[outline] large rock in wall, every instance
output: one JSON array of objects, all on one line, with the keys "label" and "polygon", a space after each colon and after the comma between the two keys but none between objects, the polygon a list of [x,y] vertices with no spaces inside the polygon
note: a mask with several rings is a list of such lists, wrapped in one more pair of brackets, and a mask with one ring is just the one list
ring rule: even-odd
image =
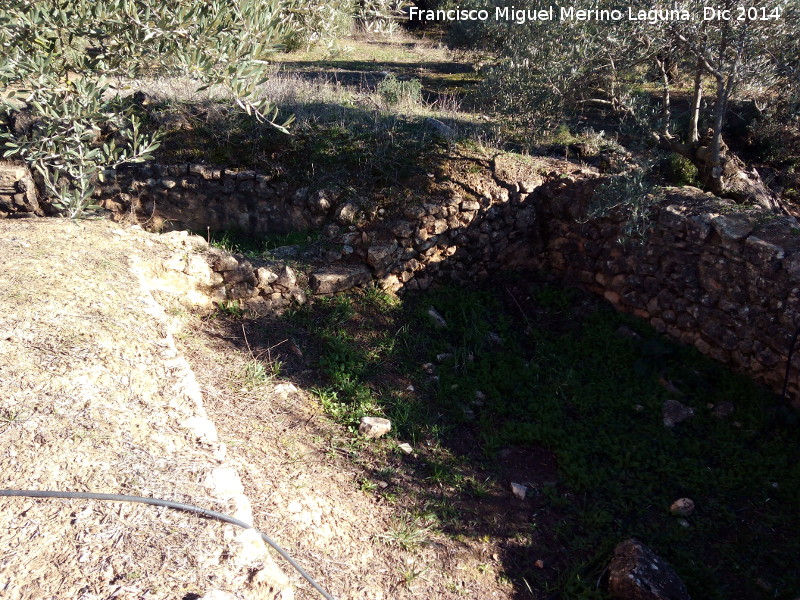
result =
[{"label": "large rock in wall", "polygon": [[38,201],[37,190],[28,168],[21,163],[0,161],[0,218],[12,216],[43,216],[44,212]]}]

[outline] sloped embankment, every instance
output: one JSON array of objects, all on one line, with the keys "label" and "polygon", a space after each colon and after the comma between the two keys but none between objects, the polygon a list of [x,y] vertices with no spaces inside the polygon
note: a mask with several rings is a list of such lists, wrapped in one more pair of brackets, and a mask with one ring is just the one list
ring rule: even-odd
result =
[{"label": "sloped embankment", "polygon": [[[142,265],[143,259],[164,260],[173,250],[137,228],[118,230],[112,223],[27,219],[0,222],[0,477],[4,488],[103,492],[155,497],[194,504],[252,521],[251,508],[238,475],[203,408],[202,395],[186,360],[176,351],[168,317],[152,297]],[[0,594],[5,598],[216,598],[292,598],[288,582],[255,534],[183,513],[132,504],[2,497],[0,501]]]}]

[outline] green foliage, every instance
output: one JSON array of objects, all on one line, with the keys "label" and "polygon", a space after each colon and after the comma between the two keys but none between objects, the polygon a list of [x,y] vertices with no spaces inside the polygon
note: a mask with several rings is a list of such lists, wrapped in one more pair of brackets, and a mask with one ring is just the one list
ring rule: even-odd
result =
[{"label": "green foliage", "polygon": [[421,525],[410,519],[396,521],[389,526],[386,532],[377,536],[388,545],[400,548],[407,551],[412,550],[423,544],[428,543],[430,535],[430,531],[429,527]]},{"label": "green foliage", "polygon": [[236,300],[225,300],[220,302],[217,308],[219,314],[224,316],[236,318],[241,318],[244,314],[244,307],[240,301]]},{"label": "green foliage", "polygon": [[231,229],[215,232],[207,232],[195,231],[196,234],[208,238],[212,246],[223,249],[229,252],[243,254],[249,256],[262,256],[278,248],[286,246],[305,246],[314,242],[320,238],[320,231],[296,231],[283,234],[275,234],[256,236],[244,231]]},{"label": "green foliage", "polygon": [[292,149],[287,157],[298,169],[300,173],[308,173],[311,184],[328,183],[332,178],[337,184],[346,183],[363,190],[379,189],[394,185],[418,169],[426,151],[433,146],[434,140],[422,123],[387,114],[375,120],[374,115],[356,111],[347,113],[348,122],[322,122],[310,124],[291,139]]},{"label": "green foliage", "polygon": [[674,153],[667,159],[667,177],[671,184],[678,186],[700,186],[699,175],[697,167],[688,159],[678,154]]},{"label": "green foliage", "polygon": [[553,132],[551,137],[547,140],[554,144],[568,145],[579,141],[579,138],[572,134],[568,125],[563,123],[560,123]]},{"label": "green foliage", "polygon": [[554,312],[563,313],[572,306],[576,294],[576,290],[572,288],[566,288],[555,286],[544,285],[539,288],[535,295],[536,302],[546,308]]},{"label": "green foliage", "polygon": [[[484,101],[539,131],[549,130],[566,115],[581,107],[583,102],[597,93],[606,98],[605,92],[613,85],[618,86],[620,74],[627,75],[625,68],[639,60],[639,55],[632,50],[637,46],[626,36],[627,22],[614,23],[615,36],[608,35],[608,23],[563,21],[555,28],[550,21],[534,21],[520,25],[511,21],[489,19],[485,21],[460,22],[453,32],[453,42],[487,49],[498,57],[484,68],[485,77],[481,93]],[[550,4],[534,0],[514,3],[514,8],[536,10],[549,8]],[[607,8],[612,2],[578,1],[569,3],[576,8]],[[479,1],[469,0],[470,8],[485,8]]]},{"label": "green foliage", "polygon": [[388,313],[399,308],[401,304],[398,297],[384,290],[378,285],[373,282],[371,285],[367,286],[364,292],[364,301],[372,305],[378,311],[382,313]]},{"label": "green foliage", "polygon": [[277,109],[256,96],[256,89],[266,76],[269,58],[289,32],[286,16],[301,0],[241,0],[233,4],[227,0],[151,2],[147,0],[8,0],[0,9],[0,44],[5,49],[0,58],[0,83],[10,91],[0,95],[0,106],[6,115],[23,110],[31,124],[22,131],[13,127],[2,133],[3,155],[20,157],[32,165],[44,180],[46,193],[70,216],[78,216],[89,205],[94,185],[104,170],[145,159],[158,147],[157,135],[142,136],[138,120],[131,107],[120,99],[124,78],[134,78],[144,74],[183,73],[195,79],[199,85],[222,85],[245,113],[284,132],[287,123],[276,123]]},{"label": "green foliage", "polygon": [[[102,179],[104,171],[112,170],[121,164],[149,159],[158,146],[157,135],[142,134],[140,121],[136,114],[117,97],[108,96],[109,85],[106,79],[84,80],[64,84],[48,74],[40,74],[27,94],[26,103],[30,108],[27,115],[32,121],[29,129],[15,133],[11,131],[0,131],[0,142],[5,148],[4,157],[19,157],[25,159],[42,178],[47,194],[54,199],[53,204],[70,218],[78,217],[90,206],[95,183]],[[9,114],[10,107],[0,105],[0,109]]]},{"label": "green foliage", "polygon": [[[193,153],[189,160],[243,167],[269,173],[277,178],[290,177],[293,183],[313,188],[333,186],[348,193],[357,192],[361,196],[372,196],[394,186],[422,167],[428,152],[435,148],[436,138],[420,116],[429,112],[424,103],[396,110],[386,104],[372,88],[362,86],[357,95],[350,86],[313,83],[298,76],[279,76],[264,85],[264,93],[298,118],[292,126],[292,136],[275,136],[264,126],[257,127],[242,113],[231,111],[224,101],[207,102],[194,106],[175,106],[174,110],[185,113],[193,127],[169,132],[164,138],[158,157],[163,162],[186,162],[186,148],[193,148]],[[330,68],[349,68],[348,63],[330,62]],[[292,165],[290,170],[278,169],[275,165]],[[385,109],[376,112],[375,104]],[[370,62],[366,68],[375,69]],[[363,104],[368,97],[370,105]]]},{"label": "green foliage", "polygon": [[422,84],[418,79],[402,80],[398,79],[395,75],[390,73],[377,85],[377,92],[382,101],[386,106],[399,108],[415,106],[422,102]]},{"label": "green foliage", "polygon": [[243,377],[246,383],[251,386],[261,385],[275,378],[279,377],[283,366],[282,361],[270,359],[266,362],[257,358],[252,358],[245,365]]},{"label": "green foliage", "polygon": [[317,396],[326,412],[339,421],[349,425],[355,425],[361,417],[381,411],[376,402],[376,392],[369,383],[369,379],[374,375],[387,350],[376,350],[365,347],[348,329],[347,324],[356,314],[356,308],[352,300],[346,295],[337,295],[329,298],[321,298],[305,306],[292,316],[292,320],[307,327],[317,329],[320,346],[319,368],[326,378],[326,385],[316,390]]},{"label": "green foliage", "polygon": [[[758,6],[777,18],[708,20],[697,26],[708,3],[703,0],[687,0],[680,2],[634,0],[623,6],[612,0],[576,0],[558,5],[540,0],[522,0],[511,7],[519,12],[554,9],[558,27],[548,20],[523,22],[501,19],[461,21],[451,30],[451,42],[471,49],[482,48],[494,57],[484,68],[483,98],[495,107],[528,125],[544,131],[563,118],[598,110],[607,111],[624,120],[646,123],[649,132],[664,129],[660,114],[634,100],[638,91],[662,85],[661,73],[653,69],[656,56],[665,57],[682,73],[693,73],[698,69],[703,77],[720,85],[726,90],[711,109],[724,118],[723,106],[735,95],[772,104],[782,103],[786,95],[797,98],[799,57],[795,45],[785,42],[800,35],[797,3],[787,0],[766,0]],[[637,19],[560,19],[560,10],[620,10],[624,16],[627,6],[636,14],[640,9],[673,9],[677,6],[685,8],[693,19],[672,22],[668,28]],[[725,6],[738,16],[754,5],[744,0],[731,0]],[[462,8],[487,8],[481,0],[465,0],[458,5]],[[678,89],[686,83],[677,78],[667,84]]]},{"label": "green foliage", "polygon": [[648,179],[643,169],[636,169],[610,177],[596,189],[587,211],[587,218],[592,219],[609,216],[620,217],[625,217],[625,222],[621,233],[624,240],[633,238],[643,240],[650,225],[651,219],[651,209],[660,199],[660,192]]},{"label": "green foliage", "polygon": [[292,50],[305,46],[320,43],[332,50],[338,37],[349,32],[352,25],[354,8],[352,0],[311,0],[289,2],[284,15],[284,22],[287,27],[287,33],[284,42],[287,49]]},{"label": "green foliage", "polygon": [[410,3],[403,0],[358,0],[355,4],[355,9],[354,14],[357,24],[362,28],[371,33],[382,33],[391,35],[399,29],[399,21],[403,16],[402,9]]}]

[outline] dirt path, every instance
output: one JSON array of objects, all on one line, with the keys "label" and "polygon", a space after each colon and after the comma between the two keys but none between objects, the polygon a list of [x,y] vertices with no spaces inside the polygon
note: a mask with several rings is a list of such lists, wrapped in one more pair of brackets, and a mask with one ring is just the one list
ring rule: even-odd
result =
[{"label": "dirt path", "polygon": [[[173,250],[138,229],[123,231],[104,221],[35,220],[0,220],[0,477],[3,488],[103,492],[155,497],[195,504],[249,519],[250,505],[235,469],[204,410],[194,376],[174,344],[168,319],[148,290],[141,265],[159,261]],[[7,599],[54,598],[92,599],[197,598],[216,590],[215,598],[260,598],[293,597],[284,575],[277,569],[260,541],[234,528],[177,512],[130,504],[9,498],[0,500],[0,596]]]},{"label": "dirt path", "polygon": [[[512,587],[493,562],[491,546],[478,540],[459,540],[434,530],[423,516],[363,489],[364,473],[353,458],[366,443],[327,419],[310,393],[278,379],[253,379],[246,370],[253,356],[218,318],[185,305],[190,289],[165,280],[164,262],[178,254],[202,252],[203,240],[172,234],[160,236],[99,221],[34,220],[0,221],[0,469],[4,487],[118,493],[156,497],[190,503],[252,520],[291,552],[338,600],[406,598],[512,598]],[[0,506],[0,594],[4,598],[157,599],[318,598],[316,593],[286,566],[293,590],[260,543],[228,526],[176,512],[130,504],[58,500],[2,499]],[[400,451],[388,440],[387,453]]]}]

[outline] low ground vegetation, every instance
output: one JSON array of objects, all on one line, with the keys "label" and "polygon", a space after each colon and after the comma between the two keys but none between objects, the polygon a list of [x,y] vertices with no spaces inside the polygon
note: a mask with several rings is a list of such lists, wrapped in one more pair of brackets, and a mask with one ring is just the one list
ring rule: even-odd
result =
[{"label": "low ground vegetation", "polygon": [[[298,369],[297,355],[283,349],[283,376],[311,388],[324,412],[351,432],[350,457],[365,473],[356,483],[363,492],[400,507],[408,515],[382,537],[387,544],[411,550],[438,533],[453,539],[485,540],[502,558],[498,577],[511,581],[522,597],[604,598],[602,579],[612,549],[620,540],[633,536],[643,539],[677,567],[695,597],[711,598],[792,598],[800,585],[790,562],[799,549],[793,532],[798,526],[797,416],[771,394],[688,349],[670,343],[638,321],[616,313],[580,291],[562,287],[531,273],[503,277],[487,287],[468,291],[443,288],[399,300],[376,289],[317,299],[273,323],[314,369]],[[358,438],[357,429],[361,416],[386,416],[394,423],[389,439],[367,447]],[[696,416],[672,428],[663,425],[663,404],[674,399],[693,407]],[[679,497],[691,497],[699,508],[690,518],[671,516],[668,506]],[[527,488],[524,502],[511,494],[510,481]],[[448,325],[441,329],[428,314],[434,307]],[[413,446],[413,461],[396,448],[403,441]]]}]

